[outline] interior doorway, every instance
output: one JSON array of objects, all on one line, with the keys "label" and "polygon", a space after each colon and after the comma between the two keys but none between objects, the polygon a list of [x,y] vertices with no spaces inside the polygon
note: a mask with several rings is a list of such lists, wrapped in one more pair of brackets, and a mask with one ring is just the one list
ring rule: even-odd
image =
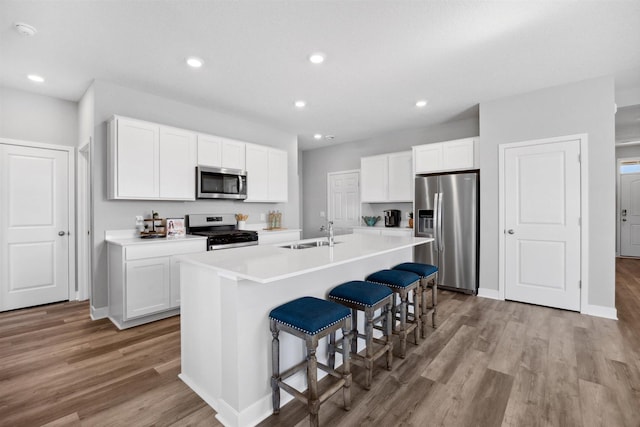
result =
[{"label": "interior doorway", "polygon": [[617,235],[617,250],[619,255],[625,257],[640,257],[640,157],[628,157],[617,159],[617,221],[616,225]]},{"label": "interior doorway", "polygon": [[360,211],[360,192],[359,183],[360,172],[356,170],[333,172],[328,173],[328,220],[333,221],[334,227],[340,234],[344,234],[353,227],[359,225]]}]

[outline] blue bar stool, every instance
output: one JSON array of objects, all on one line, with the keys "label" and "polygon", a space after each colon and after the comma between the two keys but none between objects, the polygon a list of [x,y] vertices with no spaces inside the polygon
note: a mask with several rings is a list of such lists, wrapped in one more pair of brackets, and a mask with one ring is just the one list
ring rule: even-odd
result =
[{"label": "blue bar stool", "polygon": [[[430,313],[432,316],[432,327],[437,329],[437,304],[438,270],[437,266],[422,263],[406,262],[393,267],[393,269],[398,270],[408,271],[419,275],[421,279],[422,299],[421,306],[422,304],[422,338],[425,338],[427,317]],[[428,287],[432,287],[432,303],[431,307],[427,307],[427,295]]]},{"label": "blue bar stool", "polygon": [[[351,348],[350,356],[353,363],[364,367],[366,371],[365,387],[368,391],[371,387],[374,361],[386,354],[387,369],[391,370],[393,356],[392,352],[393,348],[391,337],[393,293],[389,287],[365,281],[351,281],[333,288],[328,295],[329,300],[336,302],[350,308],[352,312]],[[364,312],[365,320],[364,324],[365,334],[358,334],[357,310]],[[358,338],[364,338],[366,347],[364,356],[359,355],[357,350]],[[384,339],[373,338],[373,329],[376,324],[380,324],[380,328],[383,332]],[[381,310],[379,317],[374,317],[376,310]],[[374,343],[381,346],[374,352]],[[333,367],[333,360],[330,360],[329,365]]]},{"label": "blue bar stool", "polygon": [[[400,297],[400,307],[399,319],[396,314],[395,300],[393,310],[393,330],[400,336],[400,357],[404,358],[406,354],[406,349],[407,335],[413,331],[416,345],[418,344],[421,324],[421,316],[419,292],[420,278],[417,274],[400,270],[381,270],[366,277],[366,280],[372,282],[387,286],[396,294]],[[396,320],[399,320],[400,324],[399,329],[396,329]],[[408,312],[411,305],[413,308],[413,313]],[[412,300],[409,302],[409,294],[412,293]]]},{"label": "blue bar stool", "polygon": [[[310,426],[319,426],[318,414],[320,405],[339,390],[343,389],[344,406],[346,410],[350,409],[351,398],[350,389],[352,378],[350,371],[349,344],[349,332],[351,328],[351,314],[349,309],[342,305],[329,301],[312,297],[301,297],[277,307],[270,312],[270,328],[272,335],[272,376],[271,383],[272,391],[273,413],[278,414],[280,410],[280,388],[308,405]],[[280,374],[279,366],[279,331],[285,331],[306,341],[307,359]],[[342,329],[343,338],[342,351],[343,363],[341,372],[337,372],[333,368],[318,362],[316,356],[316,350],[320,339],[330,334],[329,359],[335,358],[335,333],[338,329]],[[301,392],[284,382],[285,379],[306,368],[308,389],[306,392]],[[318,397],[318,388],[317,371],[318,367],[339,380]]]}]

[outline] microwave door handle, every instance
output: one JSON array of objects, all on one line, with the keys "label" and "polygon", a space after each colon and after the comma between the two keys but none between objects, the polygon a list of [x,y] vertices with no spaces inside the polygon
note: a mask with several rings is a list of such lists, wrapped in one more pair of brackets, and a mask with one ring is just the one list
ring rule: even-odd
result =
[{"label": "microwave door handle", "polygon": [[243,194],[243,183],[242,176],[238,176],[238,194]]}]

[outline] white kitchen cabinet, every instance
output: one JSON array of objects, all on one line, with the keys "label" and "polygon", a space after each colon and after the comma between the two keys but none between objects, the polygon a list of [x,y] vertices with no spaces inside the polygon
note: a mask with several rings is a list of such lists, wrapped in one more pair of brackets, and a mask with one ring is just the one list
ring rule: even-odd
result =
[{"label": "white kitchen cabinet", "polygon": [[178,256],[181,255],[206,251],[206,237],[189,237],[184,239],[169,239],[161,241],[146,242],[138,238],[107,240],[108,250],[109,317],[118,328],[123,329],[178,314],[180,302],[180,280]]},{"label": "white kitchen cabinet", "polygon": [[160,199],[174,200],[195,200],[195,176],[196,154],[196,134],[185,130],[163,126],[160,126],[160,133],[159,156],[159,195]]},{"label": "white kitchen cabinet", "polygon": [[226,138],[222,138],[221,149],[221,162],[223,168],[245,170],[246,167],[245,152],[246,143]]},{"label": "white kitchen cabinet", "polygon": [[288,177],[287,154],[285,151],[255,144],[246,143],[247,197],[246,202],[286,202],[288,199]]},{"label": "white kitchen cabinet", "polygon": [[465,138],[465,139],[422,145],[413,147],[414,167],[416,173],[429,173],[441,171],[464,170],[478,168],[478,161],[477,138]]},{"label": "white kitchen cabinet", "polygon": [[109,171],[111,176],[108,181],[108,191],[110,199],[151,199],[159,197],[159,126],[155,124],[127,118],[114,117],[109,124],[109,134],[110,147],[109,154],[110,166]]},{"label": "white kitchen cabinet", "polygon": [[109,163],[108,194],[110,199],[165,200],[195,200],[194,184],[195,180],[196,144],[195,133],[180,129],[123,117],[114,116],[109,123]]},{"label": "white kitchen cabinet", "polygon": [[198,165],[214,167],[222,167],[222,142],[220,137],[202,134],[198,134],[197,139],[197,163]]},{"label": "white kitchen cabinet", "polygon": [[388,202],[411,202],[413,199],[413,175],[411,162],[412,152],[400,152],[361,158],[361,202],[365,203]]},{"label": "white kitchen cabinet", "polygon": [[218,136],[203,134],[197,134],[197,164],[203,166],[228,168],[233,169],[245,170],[245,147],[246,143]]},{"label": "white kitchen cabinet", "polygon": [[361,202],[385,202],[388,198],[388,155],[361,157]]},{"label": "white kitchen cabinet", "polygon": [[301,229],[293,229],[291,230],[279,231],[259,230],[258,235],[259,239],[258,240],[259,245],[271,245],[276,244],[293,242],[301,240]]}]

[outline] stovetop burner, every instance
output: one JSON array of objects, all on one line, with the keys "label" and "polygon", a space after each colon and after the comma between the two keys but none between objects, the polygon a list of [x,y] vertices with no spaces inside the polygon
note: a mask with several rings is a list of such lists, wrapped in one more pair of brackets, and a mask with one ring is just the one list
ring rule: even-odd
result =
[{"label": "stovetop burner", "polygon": [[235,215],[231,214],[192,214],[186,216],[187,234],[206,236],[208,249],[210,250],[253,245],[258,245],[258,232],[249,230],[238,230],[236,227]]}]

